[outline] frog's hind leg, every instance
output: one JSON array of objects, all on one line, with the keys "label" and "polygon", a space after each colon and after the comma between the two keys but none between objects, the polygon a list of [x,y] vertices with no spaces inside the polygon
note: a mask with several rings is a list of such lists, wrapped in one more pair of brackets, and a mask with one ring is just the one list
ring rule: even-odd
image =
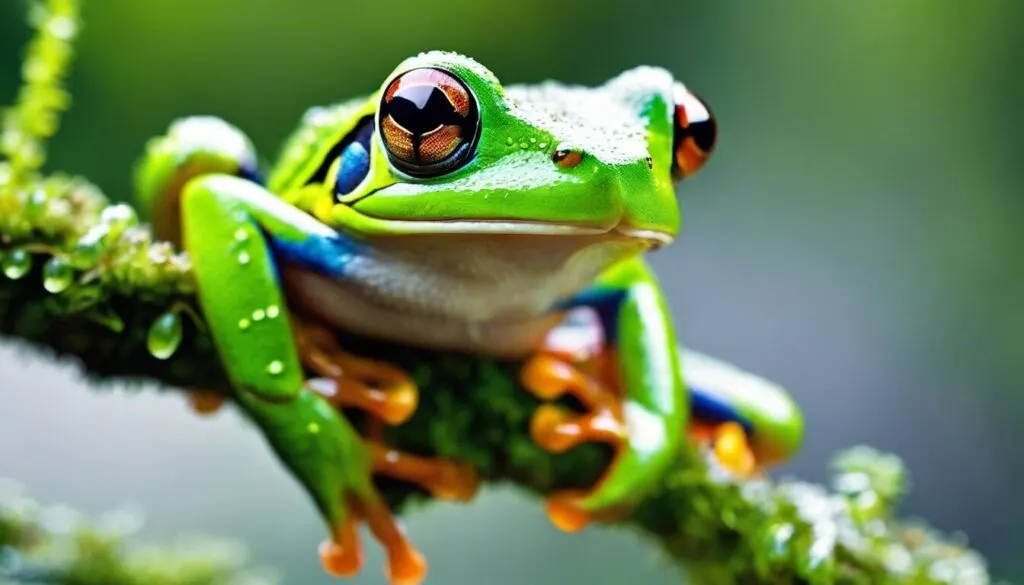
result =
[{"label": "frog's hind leg", "polygon": [[742,371],[726,363],[685,348],[681,353],[684,375],[689,391],[692,422],[686,430],[690,440],[708,449],[720,465],[741,478],[760,473],[767,467],[790,458],[800,446],[803,433],[802,414],[784,389],[764,379]]},{"label": "frog's hind leg", "polygon": [[[415,412],[418,402],[418,391],[414,381],[403,371],[389,364],[349,354],[340,347],[329,330],[311,323],[298,323],[296,327],[299,351],[305,365],[322,378],[310,380],[307,385],[337,407],[363,410],[388,425],[397,426],[407,421]],[[436,498],[459,501],[470,501],[475,495],[479,486],[479,480],[473,468],[450,460],[430,458],[408,454],[389,447],[376,437],[366,441],[373,460],[374,473],[420,486]]]}]

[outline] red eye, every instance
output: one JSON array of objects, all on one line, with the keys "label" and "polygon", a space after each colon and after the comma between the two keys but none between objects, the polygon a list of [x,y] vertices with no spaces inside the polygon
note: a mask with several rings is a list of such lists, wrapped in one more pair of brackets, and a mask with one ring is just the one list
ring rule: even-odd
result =
[{"label": "red eye", "polygon": [[401,74],[390,83],[383,94],[380,107],[380,130],[382,139],[392,163],[401,170],[416,176],[438,176],[454,169],[470,159],[479,125],[479,117],[475,100],[466,86],[452,74],[438,69],[420,68]]},{"label": "red eye", "polygon": [[690,177],[702,168],[713,151],[717,137],[717,123],[711,111],[699,97],[688,91],[678,93],[675,111],[673,148],[673,177],[678,180]]}]

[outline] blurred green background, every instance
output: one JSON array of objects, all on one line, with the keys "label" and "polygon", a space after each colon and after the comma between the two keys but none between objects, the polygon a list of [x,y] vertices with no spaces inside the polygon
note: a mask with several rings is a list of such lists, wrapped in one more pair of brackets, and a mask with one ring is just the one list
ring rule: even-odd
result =
[{"label": "blurred green background", "polygon": [[[54,146],[50,168],[85,174],[120,199],[128,195],[130,168],[145,141],[179,115],[221,114],[247,130],[268,159],[306,107],[370,91],[406,55],[432,48],[454,49],[477,57],[507,83],[547,80],[595,84],[641,62],[666,66],[708,101],[721,121],[720,147],[708,168],[680,190],[685,212],[684,237],[652,259],[667,288],[685,342],[787,385],[807,410],[808,446],[782,473],[821,481],[829,455],[862,441],[904,456],[913,473],[914,491],[905,509],[948,530],[964,530],[1001,577],[1024,577],[1024,511],[1018,491],[1024,476],[1024,270],[1024,188],[1016,160],[1024,151],[1023,4],[1016,0],[969,2],[923,0],[836,2],[547,1],[483,2],[477,0],[364,2],[240,0],[107,0],[89,2],[71,87],[76,101]],[[207,421],[191,416],[178,396],[87,393],[73,366],[58,367],[8,345],[0,347],[0,475],[22,479],[36,496],[96,512],[132,501],[148,510],[147,536],[158,539],[192,529],[237,537],[250,544],[258,562],[280,568],[288,583],[330,583],[316,565],[315,546],[323,534],[311,507],[254,434],[231,412]],[[409,530],[431,559],[431,583],[466,584],[678,582],[678,578],[633,536],[604,529],[566,537],[548,526],[540,506],[512,492],[493,490],[471,507],[436,505],[406,518]],[[26,31],[23,0],[0,2],[0,97],[13,98]],[[381,556],[374,547],[359,584],[381,584]]]}]

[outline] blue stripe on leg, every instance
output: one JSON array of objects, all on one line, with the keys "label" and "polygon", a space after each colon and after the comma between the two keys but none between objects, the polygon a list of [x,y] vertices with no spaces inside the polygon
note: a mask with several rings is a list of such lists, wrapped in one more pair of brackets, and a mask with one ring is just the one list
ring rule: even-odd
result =
[{"label": "blue stripe on leg", "polygon": [[753,425],[732,406],[721,397],[706,389],[687,384],[692,418],[702,421],[715,423],[736,422],[740,424],[748,435],[753,434]]}]

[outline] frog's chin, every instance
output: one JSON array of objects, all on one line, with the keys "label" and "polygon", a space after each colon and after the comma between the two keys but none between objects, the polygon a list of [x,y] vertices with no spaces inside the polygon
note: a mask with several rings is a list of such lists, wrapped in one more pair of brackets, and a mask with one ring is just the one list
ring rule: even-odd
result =
[{"label": "frog's chin", "polygon": [[345,230],[368,237],[385,236],[446,234],[451,235],[480,235],[597,236],[607,235],[610,239],[626,239],[644,242],[651,248],[660,248],[673,242],[674,235],[664,231],[634,227],[623,221],[610,225],[591,225],[506,219],[475,219],[467,218],[444,220],[406,220],[375,217],[360,212],[348,206],[341,206],[343,217],[334,217]]}]

